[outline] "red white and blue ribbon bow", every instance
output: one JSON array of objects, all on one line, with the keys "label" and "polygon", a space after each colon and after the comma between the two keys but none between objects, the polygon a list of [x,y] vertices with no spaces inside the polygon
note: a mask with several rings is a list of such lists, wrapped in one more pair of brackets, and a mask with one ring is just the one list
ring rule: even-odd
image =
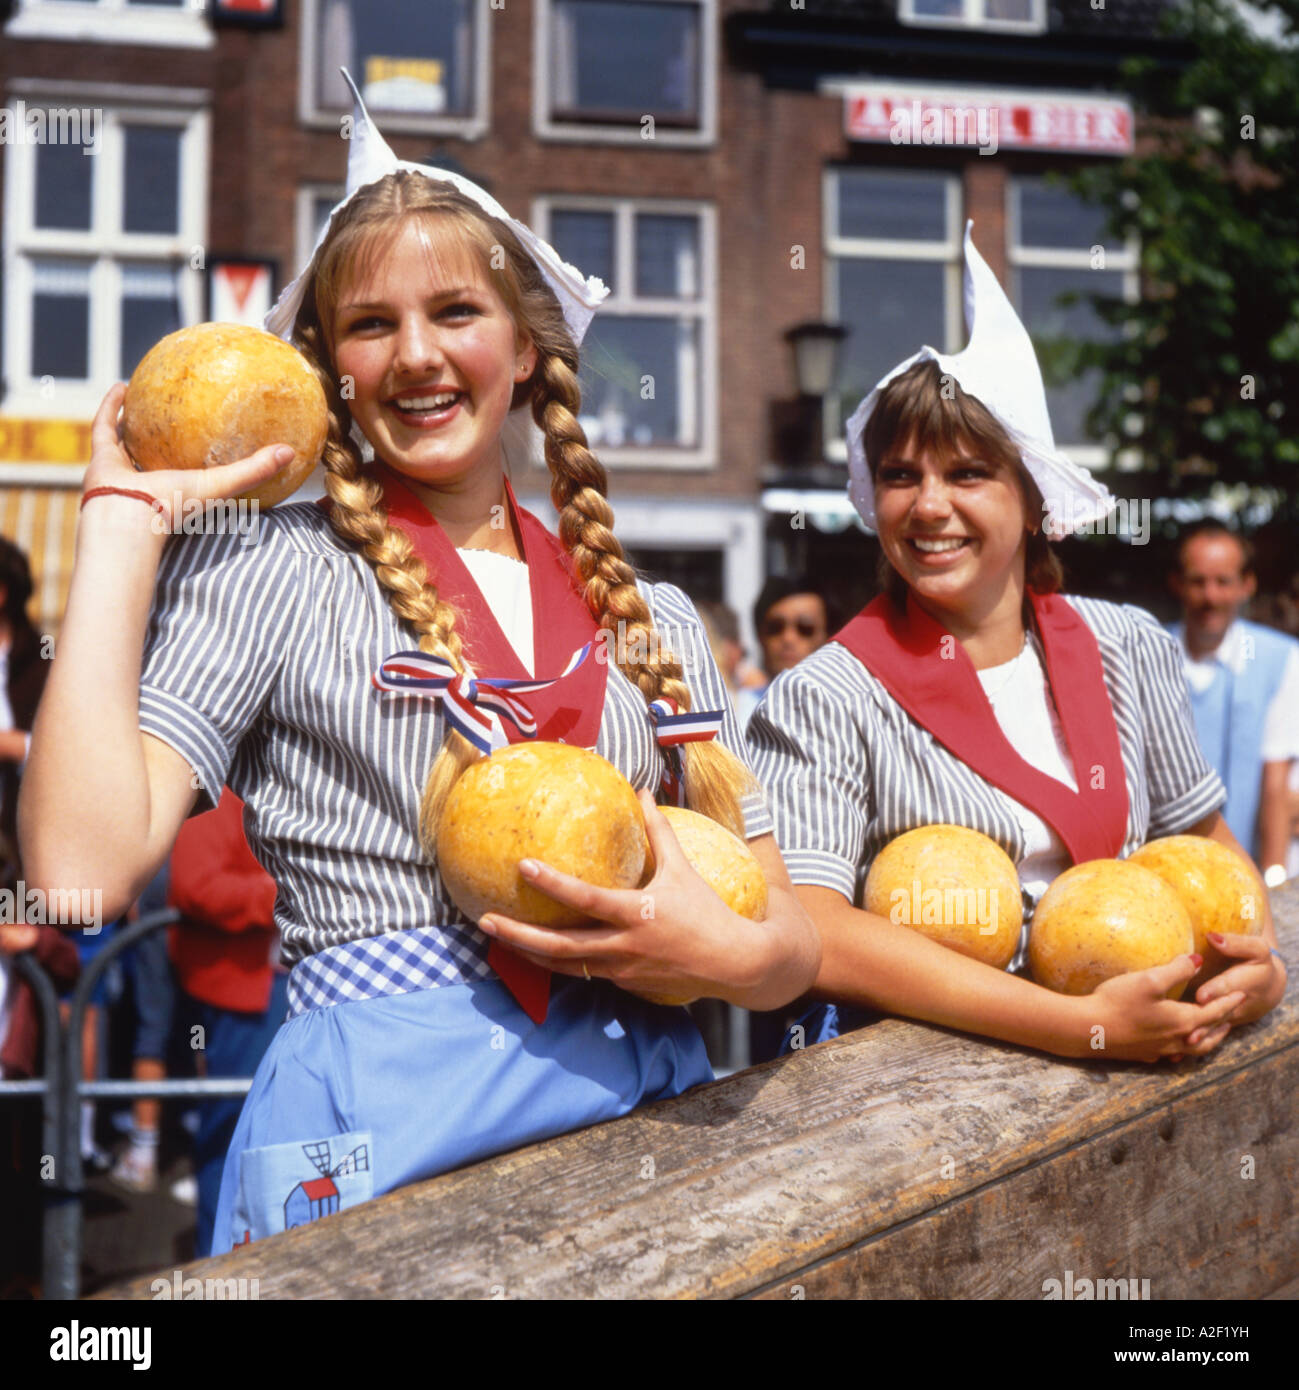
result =
[{"label": "red white and blue ribbon bow", "polygon": [[712,740],[721,732],[725,710],[679,712],[677,701],[664,697],[650,703],[650,716],[656,727],[656,739],[661,746],[672,746],[687,742]]},{"label": "red white and blue ribbon bow", "polygon": [[689,742],[712,740],[721,732],[725,710],[680,712],[676,700],[665,697],[651,702],[649,709],[650,717],[656,728],[656,738],[664,752],[664,771],[662,786],[665,793],[675,805],[685,806],[684,769],[679,745]]},{"label": "red white and blue ribbon bow", "polygon": [[542,680],[475,677],[469,670],[458,674],[447,659],[419,651],[400,651],[385,659],[372,677],[374,688],[391,692],[429,696],[441,700],[444,714],[452,726],[484,754],[492,752],[492,723],[487,710],[510,720],[528,738],[536,737],[537,724],[529,708],[518,696],[547,688],[575,671],[587,658],[593,644],[589,642],[573,654],[561,675]]}]

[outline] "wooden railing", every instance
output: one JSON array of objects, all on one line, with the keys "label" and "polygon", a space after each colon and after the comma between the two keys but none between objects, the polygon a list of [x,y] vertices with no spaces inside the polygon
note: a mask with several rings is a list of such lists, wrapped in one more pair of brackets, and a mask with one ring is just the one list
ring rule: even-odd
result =
[{"label": "wooden railing", "polygon": [[[1084,1278],[1100,1296],[1118,1297],[1117,1279],[1133,1297],[1218,1299],[1272,1295],[1299,1278],[1299,986],[1262,1022],[1235,1031],[1211,1057],[1171,1066],[1064,1061],[918,1024],[892,1020],[603,1124],[450,1173],[180,1272],[199,1279],[257,1278],[259,1298],[1010,1297],[1084,1296]],[[1299,886],[1272,897],[1282,949],[1289,961],[1299,960]],[[150,1298],[152,1280],[140,1279],[105,1292],[104,1297]]]}]

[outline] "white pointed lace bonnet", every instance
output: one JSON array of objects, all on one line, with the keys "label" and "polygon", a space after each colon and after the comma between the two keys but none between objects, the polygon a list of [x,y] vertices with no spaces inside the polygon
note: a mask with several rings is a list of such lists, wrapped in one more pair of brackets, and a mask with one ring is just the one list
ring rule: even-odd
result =
[{"label": "white pointed lace bonnet", "polygon": [[[513,217],[483,189],[460,174],[398,159],[372,122],[349,71],[341,70],[354,96],[354,114],[349,149],[345,198],[335,205],[314,246],[308,266],[328,234],[334,219],[359,190],[398,170],[411,171],[448,184],[509,227],[537,265],[557,297],[574,343],[580,345],[595,310],[610,292],[598,277],[584,277],[578,269],[562,260],[554,248]],[[293,326],[307,290],[306,268],[285,288],[263,323],[267,330],[291,341]]]},{"label": "white pointed lace bonnet", "polygon": [[969,395],[977,398],[1007,431],[1045,502],[1044,531],[1056,540],[1108,516],[1116,502],[1106,487],[1056,449],[1039,365],[1030,338],[997,279],[973,245],[972,221],[967,223],[964,244],[965,265],[964,306],[970,341],[962,352],[949,356],[927,346],[892,369],[859,404],[846,426],[850,478],[848,496],[868,527],[875,528],[874,487],[864,449],[864,430],[883,388],[917,363],[931,359]]}]

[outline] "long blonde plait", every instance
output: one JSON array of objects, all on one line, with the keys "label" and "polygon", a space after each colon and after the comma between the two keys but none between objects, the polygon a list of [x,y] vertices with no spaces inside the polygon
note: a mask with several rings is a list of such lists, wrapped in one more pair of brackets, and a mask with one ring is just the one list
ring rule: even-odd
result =
[{"label": "long blonde plait", "polygon": [[[636,584],[636,575],[613,531],[614,514],[607,498],[607,474],[590,449],[577,417],[581,394],[575,371],[555,352],[539,356],[532,400],[533,416],[544,435],[545,455],[552,477],[551,498],[559,514],[559,535],[584,585],[584,599],[603,630],[611,634],[618,669],[639,688],[647,703],[662,697],[673,699],[683,712],[691,709],[691,695],[678,659],[662,648],[647,604]],[[682,745],[687,805],[726,826],[743,839],[745,832],[739,798],[756,785],[747,768],[723,745],[714,740]]]}]

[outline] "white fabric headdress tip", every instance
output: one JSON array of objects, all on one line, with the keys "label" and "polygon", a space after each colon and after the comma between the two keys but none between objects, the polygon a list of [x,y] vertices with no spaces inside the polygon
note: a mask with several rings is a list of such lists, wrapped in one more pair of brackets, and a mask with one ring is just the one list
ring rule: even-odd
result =
[{"label": "white fabric headdress tip", "polygon": [[1045,388],[1031,339],[998,281],[973,244],[973,221],[968,221],[964,241],[965,268],[964,299],[969,340],[963,352],[948,356],[927,345],[892,369],[859,404],[845,425],[850,477],[848,496],[868,527],[875,528],[874,489],[863,443],[864,430],[884,387],[916,364],[929,360],[990,411],[1008,433],[1045,502],[1044,531],[1056,540],[1104,519],[1117,503],[1106,487],[1056,449],[1047,406]]},{"label": "white fabric headdress tip", "polygon": [[[371,120],[351,74],[345,68],[340,70],[354,96],[354,113],[350,134],[346,194],[333,209],[315,244],[308,266],[323,242],[334,219],[359,190],[400,169],[450,184],[489,215],[507,224],[529,254],[556,295],[574,343],[580,345],[596,309],[610,292],[598,277],[584,277],[578,269],[564,261],[550,245],[513,217],[481,187],[458,173],[399,160]],[[291,341],[293,326],[307,290],[306,268],[286,287],[263,322],[267,330]]]}]

